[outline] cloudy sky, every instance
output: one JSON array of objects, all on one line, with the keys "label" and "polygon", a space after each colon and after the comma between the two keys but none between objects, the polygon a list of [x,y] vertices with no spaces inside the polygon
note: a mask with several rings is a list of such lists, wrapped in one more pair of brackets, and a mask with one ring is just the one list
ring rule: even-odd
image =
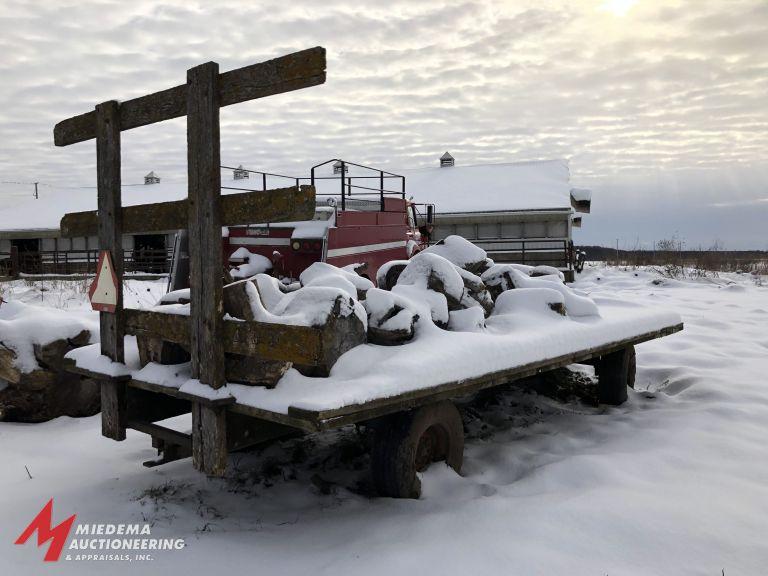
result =
[{"label": "cloudy sky", "polygon": [[[433,166],[441,152],[450,150],[461,164],[556,158],[569,159],[573,184],[594,189],[593,211],[576,237],[577,242],[633,246],[676,234],[690,246],[707,245],[717,239],[730,248],[768,248],[768,0],[650,0],[508,1],[378,0],[165,2],[93,0],[73,2],[0,0],[0,181],[92,185],[95,181],[95,147],[92,142],[56,149],[52,143],[53,124],[107,99],[126,99],[183,83],[186,69],[203,61],[216,60],[223,71],[316,45],[328,50],[328,82],[320,87],[222,109],[222,162],[266,170],[302,173],[315,162],[338,156],[385,167]],[[185,177],[185,121],[177,120],[123,134],[123,182],[137,182],[151,169],[170,179]],[[0,202],[10,202],[20,187],[0,183]]]}]

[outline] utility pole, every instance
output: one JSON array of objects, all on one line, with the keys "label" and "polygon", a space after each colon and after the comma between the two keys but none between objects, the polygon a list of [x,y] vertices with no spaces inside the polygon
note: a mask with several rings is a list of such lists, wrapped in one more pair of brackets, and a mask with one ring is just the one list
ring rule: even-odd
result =
[{"label": "utility pole", "polygon": [[38,190],[38,186],[39,182],[34,182],[35,190],[34,195],[36,200],[39,199]]}]

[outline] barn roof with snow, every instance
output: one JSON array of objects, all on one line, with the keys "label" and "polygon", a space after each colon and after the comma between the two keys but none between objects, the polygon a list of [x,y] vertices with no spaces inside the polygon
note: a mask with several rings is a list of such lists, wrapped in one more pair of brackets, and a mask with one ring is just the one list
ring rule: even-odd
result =
[{"label": "barn roof with snow", "polygon": [[[545,161],[459,166],[454,166],[448,170],[437,167],[407,170],[391,170],[406,177],[406,194],[417,202],[435,204],[437,213],[453,213],[531,210],[568,210],[572,207],[581,212],[589,211],[590,190],[571,188],[567,162],[560,160]],[[0,197],[0,234],[21,230],[58,231],[60,222],[65,213],[96,210],[97,196],[95,187],[69,188],[46,187],[41,189],[40,199],[36,201],[30,193],[24,197],[14,196],[12,202],[3,202]],[[184,199],[187,194],[186,181],[163,181],[152,186],[123,185],[122,201],[125,206]],[[335,192],[338,188],[338,179],[317,181],[319,193]],[[285,179],[269,178],[267,188],[276,188],[288,185]],[[250,187],[234,181],[230,172],[228,179],[223,173],[222,182],[223,186]],[[399,180],[386,180],[385,188],[399,190]],[[236,192],[232,190],[223,190],[224,194]]]},{"label": "barn roof with snow", "polygon": [[[434,203],[438,213],[454,213],[523,210],[545,210],[558,209],[569,210],[572,206],[570,176],[567,162],[563,160],[541,161],[460,166],[455,164],[449,171],[438,167],[401,171],[406,178],[407,194],[420,203]],[[586,201],[588,191],[581,190],[580,200]]]}]

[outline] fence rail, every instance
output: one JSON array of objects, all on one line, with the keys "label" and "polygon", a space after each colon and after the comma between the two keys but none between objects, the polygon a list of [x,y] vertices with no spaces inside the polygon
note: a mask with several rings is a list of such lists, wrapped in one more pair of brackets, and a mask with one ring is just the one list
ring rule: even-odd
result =
[{"label": "fence rail", "polygon": [[[0,252],[0,276],[17,276],[21,273],[28,274],[94,274],[98,260],[99,250],[77,250],[18,252]],[[169,272],[172,255],[172,249],[135,249],[124,251],[125,273],[138,273],[161,274]]]},{"label": "fence rail", "polygon": [[571,269],[573,260],[572,243],[565,239],[471,239],[473,243],[487,252],[489,257],[498,262],[509,262],[535,266],[540,265],[546,265],[564,269]]}]

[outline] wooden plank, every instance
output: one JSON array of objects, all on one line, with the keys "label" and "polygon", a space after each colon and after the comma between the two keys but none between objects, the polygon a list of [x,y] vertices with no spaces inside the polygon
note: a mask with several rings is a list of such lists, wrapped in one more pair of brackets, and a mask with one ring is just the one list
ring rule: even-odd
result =
[{"label": "wooden plank", "polygon": [[106,374],[96,372],[77,366],[74,360],[68,358],[64,358],[62,364],[62,368],[68,372],[103,382],[105,381],[117,383],[124,383],[130,380],[131,376],[127,374],[125,375],[113,376]]},{"label": "wooden plank", "polygon": [[[315,211],[315,187],[308,185],[303,185],[262,191],[228,194],[221,197],[221,226],[229,226],[302,220],[311,220]],[[127,207],[122,208],[123,232],[127,234],[174,231],[188,228],[188,199]],[[87,211],[65,214],[60,223],[61,237],[83,237],[96,234],[98,229],[98,211]]]},{"label": "wooden plank", "polygon": [[334,428],[348,424],[414,408],[421,405],[468,394],[561,367],[611,353],[629,346],[665,336],[682,330],[684,325],[680,324],[605,345],[488,374],[477,377],[449,382],[428,388],[410,391],[390,397],[378,399],[361,404],[353,404],[330,410],[310,411],[291,406],[287,409],[290,418],[306,421],[309,425],[318,430]]},{"label": "wooden plank", "polygon": [[108,438],[118,441],[122,441],[126,439],[127,416],[127,404],[126,387],[125,383],[103,380],[101,380],[101,387],[102,435]]},{"label": "wooden plank", "polygon": [[223,476],[226,470],[228,453],[227,446],[227,438],[226,409],[208,406],[195,402],[192,406],[192,455],[194,468],[210,476]]},{"label": "wooden plank", "polygon": [[119,104],[114,100],[97,105],[96,110],[97,169],[98,207],[100,215],[98,225],[99,249],[110,251],[117,281],[117,303],[114,313],[100,312],[100,331],[101,353],[116,362],[124,362],[124,336],[123,295],[122,281],[124,268],[123,264],[121,192],[121,152]]},{"label": "wooden plank", "polygon": [[227,447],[229,451],[241,450],[271,440],[288,436],[300,435],[299,431],[294,428],[271,422],[257,419],[233,412],[227,411]]},{"label": "wooden plank", "polygon": [[[223,322],[222,334],[218,344],[225,352],[249,356],[256,356],[269,360],[291,361],[297,364],[312,366],[318,365],[324,358],[323,351],[324,338],[322,329],[300,326],[229,320]],[[190,344],[190,333],[191,321],[188,316],[158,312],[126,309],[126,333],[138,336],[155,336],[188,348]]]},{"label": "wooden plank", "polygon": [[[221,106],[225,106],[318,85],[325,83],[326,52],[324,48],[316,47],[223,73],[217,79]],[[125,101],[121,105],[121,130],[127,130],[187,115],[186,84],[152,94]],[[95,115],[91,112],[60,121],[54,128],[54,142],[56,146],[65,146],[95,138]]]},{"label": "wooden plank", "polygon": [[166,443],[178,445],[187,448],[191,449],[192,443],[192,438],[190,434],[186,434],[163,426],[139,420],[129,420],[127,424],[129,428],[161,439]]},{"label": "wooden plank", "polygon": [[221,230],[221,205],[219,95],[217,87],[218,65],[212,62],[190,69],[187,74],[187,120],[189,248],[191,299],[190,305],[191,317],[190,346],[192,376],[215,389],[222,387],[225,383],[224,349],[220,346],[223,320],[223,264]]},{"label": "wooden plank", "polygon": [[183,392],[177,389],[149,382],[133,379],[128,382],[128,387],[150,392],[164,394],[178,399],[192,402],[196,402],[213,407],[229,406],[235,403],[234,397],[218,398],[210,399]]}]

